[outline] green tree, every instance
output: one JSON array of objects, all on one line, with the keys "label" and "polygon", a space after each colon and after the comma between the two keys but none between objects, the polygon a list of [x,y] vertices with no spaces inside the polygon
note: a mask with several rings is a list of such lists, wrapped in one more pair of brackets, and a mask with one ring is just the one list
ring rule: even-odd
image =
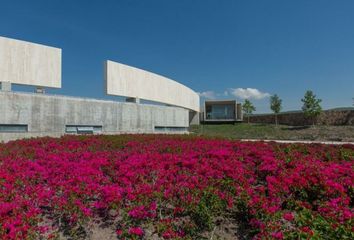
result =
[{"label": "green tree", "polygon": [[274,112],[275,118],[275,123],[276,127],[278,125],[278,121],[277,117],[279,112],[280,112],[282,108],[281,104],[282,106],[282,101],[277,94],[275,94],[270,97],[270,109]]},{"label": "green tree", "polygon": [[249,124],[249,117],[251,113],[252,115],[252,112],[256,110],[256,109],[251,102],[250,102],[247,98],[242,106],[242,108],[244,112],[247,116],[248,122]]},{"label": "green tree", "polygon": [[305,94],[303,99],[300,100],[303,102],[303,106],[302,109],[306,117],[308,117],[312,119],[313,127],[315,124],[315,122],[317,118],[321,113],[322,112],[322,108],[320,104],[322,101],[321,99],[317,99],[315,94],[310,90],[307,90]]}]

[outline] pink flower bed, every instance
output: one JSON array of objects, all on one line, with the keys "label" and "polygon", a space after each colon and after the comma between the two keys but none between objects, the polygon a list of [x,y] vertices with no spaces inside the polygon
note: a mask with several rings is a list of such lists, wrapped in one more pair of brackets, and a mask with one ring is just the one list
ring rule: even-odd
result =
[{"label": "pink flower bed", "polygon": [[179,136],[141,135],[129,135],[125,136],[67,136],[59,139],[45,138],[17,141],[0,145],[0,238],[5,239],[20,239],[55,238],[63,228],[66,234],[74,236],[83,232],[86,225],[96,219],[102,219],[108,215],[113,218],[118,239],[144,239],[148,230],[154,232],[164,239],[183,239],[198,238],[200,233],[212,230],[217,217],[227,214],[241,217],[243,222],[247,224],[253,238],[282,239],[331,238],[342,239],[354,237],[353,216],[354,147],[350,145],[338,146],[247,142]]}]

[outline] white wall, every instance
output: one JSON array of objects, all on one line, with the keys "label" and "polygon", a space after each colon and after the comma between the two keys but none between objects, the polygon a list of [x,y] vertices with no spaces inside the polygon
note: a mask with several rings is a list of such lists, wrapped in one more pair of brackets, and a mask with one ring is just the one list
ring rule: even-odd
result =
[{"label": "white wall", "polygon": [[200,111],[199,102],[199,95],[189,88],[177,82],[162,76],[143,70],[122,64],[111,61],[105,61],[105,68],[106,94],[144,99],[181,107],[189,109],[198,112]]},{"label": "white wall", "polygon": [[102,126],[102,134],[139,133],[161,133],[155,127],[172,127],[171,133],[186,133],[189,126],[189,110],[178,107],[161,106],[155,105],[130,103],[82,98],[30,93],[4,92],[0,92],[0,124],[25,124],[28,128],[28,132],[16,133],[0,132],[0,142],[26,137],[45,136],[59,136],[64,134],[66,125],[79,125]]},{"label": "white wall", "polygon": [[16,84],[47,87],[60,88],[61,86],[61,49],[42,45],[18,40],[2,37],[0,37],[0,82],[10,82]]}]

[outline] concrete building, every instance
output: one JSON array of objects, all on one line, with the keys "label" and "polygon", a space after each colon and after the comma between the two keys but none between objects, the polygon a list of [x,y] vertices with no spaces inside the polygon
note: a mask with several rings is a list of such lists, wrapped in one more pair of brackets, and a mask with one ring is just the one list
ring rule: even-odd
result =
[{"label": "concrete building", "polygon": [[201,112],[201,122],[206,123],[223,123],[228,122],[235,123],[233,122],[243,121],[242,106],[242,104],[237,102],[236,100],[205,100],[203,109]]},{"label": "concrete building", "polygon": [[189,110],[189,120],[190,124],[199,124],[200,99],[198,94],[194,91],[186,86],[179,83],[173,80],[157,74],[144,70],[111,61],[105,61],[104,68],[105,89],[107,95],[122,96],[127,97],[127,101],[139,103],[140,99],[147,100],[159,103],[162,103],[168,106],[174,106],[183,108]]},{"label": "concrete building", "polygon": [[[5,141],[27,137],[46,136],[60,136],[66,134],[101,134],[138,133],[186,133],[190,124],[199,124],[199,96],[191,89],[177,82],[153,73],[111,61],[107,61],[104,65],[104,77],[107,94],[126,97],[126,102],[122,102],[63,96],[44,94],[44,87],[61,88],[61,49],[0,37],[0,141]],[[38,90],[34,93],[11,92],[11,84],[18,84],[36,86]],[[150,104],[141,104],[140,99],[161,103],[160,105]]]},{"label": "concrete building", "polygon": [[58,48],[43,45],[24,41],[7,38],[0,36],[0,82],[7,83],[35,86],[41,88],[45,87],[56,88],[61,88],[61,56],[62,50]]},{"label": "concrete building", "polygon": [[200,110],[200,103],[198,94],[191,89],[171,79],[140,69],[111,61],[106,61],[104,66],[106,94],[110,95],[123,96],[133,99],[143,99],[166,104],[173,106],[176,106],[188,109],[192,111],[199,112]]},{"label": "concrete building", "polygon": [[100,100],[85,98],[81,98],[31,93],[5,92],[0,92],[0,140],[6,141],[25,137],[48,136],[60,136],[65,134],[82,133],[110,134],[129,133],[164,133],[168,132],[177,133],[184,133],[188,131],[189,123],[189,110],[177,107],[173,107],[152,105]]}]

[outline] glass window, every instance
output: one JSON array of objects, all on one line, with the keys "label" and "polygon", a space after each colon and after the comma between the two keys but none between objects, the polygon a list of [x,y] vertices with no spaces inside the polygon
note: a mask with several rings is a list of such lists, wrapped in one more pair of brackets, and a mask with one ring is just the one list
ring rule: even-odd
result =
[{"label": "glass window", "polygon": [[0,124],[0,132],[28,132],[28,125],[22,124]]},{"label": "glass window", "polygon": [[185,127],[176,127],[160,126],[155,126],[155,128],[154,128],[156,132],[185,132],[189,130]]},{"label": "glass window", "polygon": [[234,119],[235,117],[235,106],[231,104],[213,104],[211,105],[207,105],[206,108],[206,119],[214,119],[216,120],[221,119],[219,120],[228,119]]},{"label": "glass window", "polygon": [[102,131],[102,126],[92,126],[74,125],[66,125],[65,130],[66,133],[70,133],[85,134],[101,133]]}]

